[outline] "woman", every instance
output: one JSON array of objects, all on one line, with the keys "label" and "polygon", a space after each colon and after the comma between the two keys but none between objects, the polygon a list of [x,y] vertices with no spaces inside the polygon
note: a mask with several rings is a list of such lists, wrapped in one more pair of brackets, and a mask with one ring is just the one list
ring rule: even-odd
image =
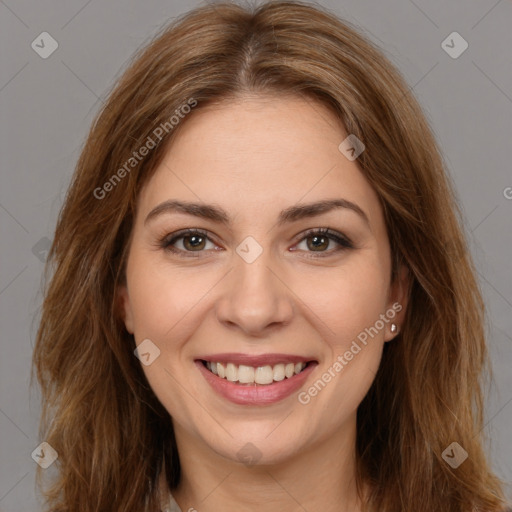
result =
[{"label": "woman", "polygon": [[51,511],[276,510],[463,512],[506,510],[500,482],[490,469],[483,450],[481,377],[487,355],[483,329],[483,306],[459,222],[459,211],[431,130],[403,79],[381,53],[354,28],[316,7],[296,2],[272,2],[249,11],[228,2],[199,8],[173,23],[137,56],[118,84],[91,129],[58,223],[50,257],[53,273],[45,298],[33,361],[44,397],[41,436],[58,453],[56,478],[45,493]]}]

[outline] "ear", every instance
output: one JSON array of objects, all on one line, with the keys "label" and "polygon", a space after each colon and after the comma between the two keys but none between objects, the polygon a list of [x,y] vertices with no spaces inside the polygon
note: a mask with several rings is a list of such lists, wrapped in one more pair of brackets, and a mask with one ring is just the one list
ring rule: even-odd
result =
[{"label": "ear", "polygon": [[[386,325],[386,330],[384,338],[385,342],[390,341],[396,337],[400,331],[403,324],[408,303],[410,288],[410,273],[408,267],[402,264],[393,283],[391,283],[389,298],[385,315],[390,320]],[[392,324],[396,325],[397,328],[395,332],[392,331]]]},{"label": "ear", "polygon": [[121,285],[118,289],[118,298],[117,303],[120,314],[125,324],[126,329],[130,334],[134,334],[133,316],[131,304],[128,291],[126,285]]}]

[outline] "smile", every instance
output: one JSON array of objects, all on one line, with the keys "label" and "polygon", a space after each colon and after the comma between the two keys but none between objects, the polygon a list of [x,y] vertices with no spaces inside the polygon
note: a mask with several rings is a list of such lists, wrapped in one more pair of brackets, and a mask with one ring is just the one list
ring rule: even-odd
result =
[{"label": "smile", "polygon": [[271,354],[256,356],[252,356],[240,354],[216,354],[202,357],[194,361],[197,368],[216,395],[238,405],[249,405],[254,406],[269,405],[280,401],[288,397],[301,388],[318,364],[316,360],[295,356],[280,354]]},{"label": "smile", "polygon": [[227,380],[231,382],[237,382],[240,384],[248,384],[267,385],[287,379],[302,372],[308,364],[303,362],[295,363],[279,363],[273,366],[269,365],[255,367],[239,364],[204,361],[206,368],[219,377]]}]

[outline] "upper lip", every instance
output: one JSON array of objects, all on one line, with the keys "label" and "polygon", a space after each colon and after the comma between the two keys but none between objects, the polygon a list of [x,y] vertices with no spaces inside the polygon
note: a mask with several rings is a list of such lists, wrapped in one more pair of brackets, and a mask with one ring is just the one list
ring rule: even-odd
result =
[{"label": "upper lip", "polygon": [[205,355],[197,358],[199,360],[224,363],[232,363],[238,365],[243,365],[255,367],[264,366],[268,365],[273,366],[280,363],[294,363],[315,361],[315,359],[310,357],[306,357],[298,355],[273,353],[269,354],[253,355],[238,353],[220,353],[218,354]]}]

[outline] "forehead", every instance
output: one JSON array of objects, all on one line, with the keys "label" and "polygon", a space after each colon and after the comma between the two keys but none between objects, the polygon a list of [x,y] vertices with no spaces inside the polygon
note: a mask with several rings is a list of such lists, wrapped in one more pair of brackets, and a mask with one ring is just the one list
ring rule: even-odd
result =
[{"label": "forehead", "polygon": [[146,213],[158,203],[177,198],[190,201],[221,204],[237,218],[256,219],[255,215],[261,217],[264,212],[277,212],[293,204],[325,199],[342,198],[359,204],[367,213],[370,220],[381,212],[377,196],[363,175],[355,161],[349,161],[337,148],[347,135],[340,121],[324,106],[319,103],[295,97],[269,97],[246,97],[199,109],[185,119],[163,160],[141,194],[141,211]]}]

